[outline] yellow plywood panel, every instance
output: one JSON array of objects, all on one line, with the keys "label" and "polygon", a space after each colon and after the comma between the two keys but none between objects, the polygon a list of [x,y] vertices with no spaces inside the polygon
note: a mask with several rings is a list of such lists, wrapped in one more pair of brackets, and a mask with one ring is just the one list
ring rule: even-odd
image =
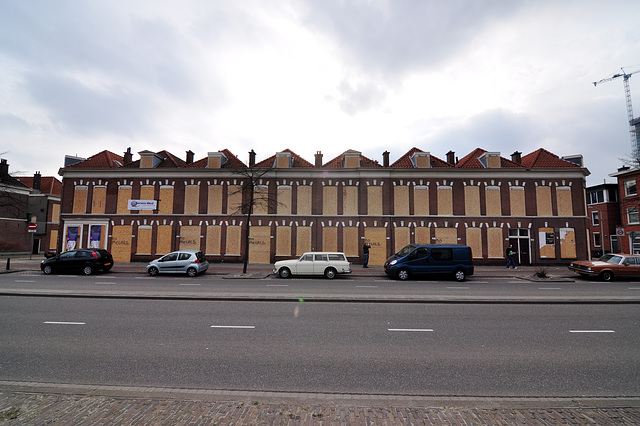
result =
[{"label": "yellow plywood panel", "polygon": [[573,216],[572,193],[570,187],[560,187],[556,189],[557,200],[558,216]]},{"label": "yellow plywood panel", "polygon": [[375,215],[377,216],[382,215],[382,186],[369,186],[367,189],[368,198],[367,207],[367,215]]},{"label": "yellow plywood panel", "polygon": [[358,156],[345,156],[345,168],[358,168],[360,164],[360,157]]},{"label": "yellow plywood panel", "polygon": [[152,232],[152,227],[142,228],[138,228],[137,243],[137,254],[151,254]]},{"label": "yellow plywood panel", "polygon": [[173,208],[174,188],[171,186],[161,186],[159,193],[160,197],[159,201],[158,212],[161,214],[173,214]]},{"label": "yellow plywood panel", "polygon": [[525,194],[524,187],[511,187],[509,191],[510,195],[510,206],[511,216],[526,216],[525,198]]},{"label": "yellow plywood panel", "polygon": [[502,215],[501,206],[500,187],[487,187],[485,191],[486,201],[486,215],[491,216],[498,216]]},{"label": "yellow plywood panel", "polygon": [[472,254],[474,258],[482,258],[482,232],[481,228],[475,227],[470,227],[472,228],[467,228],[466,233],[466,243],[472,250]]},{"label": "yellow plywood panel", "polygon": [[276,256],[291,256],[291,233],[292,231],[290,226],[280,226],[276,228]]},{"label": "yellow plywood panel", "polygon": [[323,186],[323,215],[337,215],[337,186]]},{"label": "yellow plywood panel", "polygon": [[552,214],[551,192],[551,188],[548,186],[538,186],[536,189],[537,216],[551,216]]},{"label": "yellow plywood panel", "polygon": [[117,214],[127,214],[131,212],[128,209],[128,202],[131,198],[132,189],[131,186],[121,186],[118,188],[117,205]]},{"label": "yellow plywood panel", "polygon": [[201,239],[201,226],[189,226],[185,225],[180,227],[180,233],[179,244],[180,250],[201,250],[201,245],[200,241]]},{"label": "yellow plywood panel", "polygon": [[226,249],[225,254],[232,256],[239,256],[241,247],[241,226],[228,226],[226,229]]},{"label": "yellow plywood panel", "polygon": [[404,247],[410,243],[410,227],[396,227],[394,231],[394,252],[397,252]]},{"label": "yellow plywood panel", "polygon": [[168,225],[159,225],[156,230],[156,253],[161,255],[169,253],[172,251],[172,245],[173,237],[172,226]]},{"label": "yellow plywood panel", "polygon": [[60,219],[60,204],[53,204],[52,207],[51,222],[54,223],[59,223]]},{"label": "yellow plywood panel", "polygon": [[[155,198],[155,187],[150,185],[145,185],[140,188],[140,199],[143,200],[154,200]],[[142,210],[141,209],[140,214],[153,214],[153,210]]]},{"label": "yellow plywood panel", "polygon": [[297,186],[297,194],[296,207],[298,215],[310,215],[312,211],[312,186]]},{"label": "yellow plywood panel", "polygon": [[222,214],[223,185],[212,185],[208,187],[208,195],[207,210],[209,215],[218,214]]},{"label": "yellow plywood panel", "polygon": [[277,199],[278,203],[277,208],[277,214],[287,215],[291,215],[292,189],[290,186],[278,186]]},{"label": "yellow plywood panel", "polygon": [[344,186],[343,189],[343,214],[353,216],[358,215],[358,186]]},{"label": "yellow plywood panel", "polygon": [[91,210],[93,214],[105,214],[106,198],[106,190],[107,190],[106,186],[97,186],[93,188],[92,210]]},{"label": "yellow plywood panel", "polygon": [[384,265],[384,262],[388,259],[387,248],[387,229],[382,227],[367,227],[365,230],[365,242],[367,242],[371,245],[370,250],[369,265]]},{"label": "yellow plywood panel", "polygon": [[131,255],[132,226],[128,225],[117,225],[112,228],[111,251],[115,263],[130,263]]},{"label": "yellow plywood panel", "polygon": [[263,215],[268,214],[268,210],[269,204],[268,200],[269,198],[269,190],[267,186],[256,186],[254,189],[254,204],[253,213],[257,215]]},{"label": "yellow plywood panel", "polygon": [[184,214],[198,214],[199,210],[199,185],[188,185],[185,188]]},{"label": "yellow plywood panel", "polygon": [[270,264],[270,253],[271,237],[270,227],[266,226],[251,226],[250,230],[249,247],[249,262],[253,264]]},{"label": "yellow plywood panel", "polygon": [[409,186],[396,186],[394,189],[394,214],[397,216],[405,216],[409,215]]},{"label": "yellow plywood panel", "polygon": [[457,228],[435,228],[436,243],[441,244],[458,244]]},{"label": "yellow plywood panel", "polygon": [[560,244],[561,258],[565,259],[570,258],[576,258],[576,248],[575,233],[574,228],[560,228]]},{"label": "yellow plywood panel", "polygon": [[296,254],[299,255],[303,254],[303,253],[311,251],[312,233],[312,228],[307,226],[297,227],[296,230],[297,235],[296,238]]},{"label": "yellow plywood panel", "polygon": [[343,227],[343,252],[348,256],[353,257],[357,257],[359,254],[359,250],[360,240],[358,237],[358,227]]},{"label": "yellow plywood panel", "polygon": [[431,232],[429,227],[417,227],[415,230],[415,243],[418,244],[428,244],[432,243],[431,236]]},{"label": "yellow plywood panel", "polygon": [[77,186],[74,190],[73,213],[85,213],[86,211],[88,188],[87,186]]},{"label": "yellow plywood panel", "polygon": [[538,228],[540,258],[555,258],[556,254],[555,235],[554,228]]},{"label": "yellow plywood panel", "polygon": [[465,215],[470,216],[480,216],[480,205],[479,186],[471,186],[469,185],[464,187],[465,203]]},{"label": "yellow plywood panel", "polygon": [[487,234],[488,250],[487,257],[490,258],[504,258],[504,241],[503,232],[502,228],[493,227],[495,228],[487,228]]},{"label": "yellow plywood panel", "polygon": [[429,188],[425,186],[423,187],[414,187],[414,215],[418,215],[423,216],[429,215]]},{"label": "yellow plywood panel", "polygon": [[242,187],[238,185],[228,185],[227,204],[227,213],[230,214],[240,213],[242,204]]},{"label": "yellow plywood panel", "polygon": [[338,251],[337,243],[337,239],[338,235],[337,231],[337,227],[324,227],[322,229],[323,243],[321,251]]},{"label": "yellow plywood panel", "polygon": [[217,225],[211,225],[206,227],[206,254],[213,255],[221,255],[221,226]]},{"label": "yellow plywood panel", "polygon": [[439,187],[437,191],[438,209],[438,215],[453,215],[452,192],[452,187]]},{"label": "yellow plywood panel", "polygon": [[50,250],[54,250],[57,249],[58,230],[56,229],[50,231],[49,242],[49,248]]}]

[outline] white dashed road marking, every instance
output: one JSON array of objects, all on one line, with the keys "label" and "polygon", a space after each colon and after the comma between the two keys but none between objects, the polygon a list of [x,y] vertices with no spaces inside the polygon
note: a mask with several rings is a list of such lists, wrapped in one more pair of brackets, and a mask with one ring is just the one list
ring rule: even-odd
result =
[{"label": "white dashed road marking", "polygon": [[54,321],[45,321],[44,324],[66,325],[84,325],[87,323],[81,322],[72,322]]},{"label": "white dashed road marking", "polygon": [[215,328],[232,329],[255,329],[255,326],[243,326],[223,325],[212,325],[211,328]]},{"label": "white dashed road marking", "polygon": [[431,329],[401,329],[389,328],[388,331],[393,332],[432,332],[435,330]]},{"label": "white dashed road marking", "polygon": [[613,330],[571,330],[568,332],[573,333],[615,333],[615,331]]}]

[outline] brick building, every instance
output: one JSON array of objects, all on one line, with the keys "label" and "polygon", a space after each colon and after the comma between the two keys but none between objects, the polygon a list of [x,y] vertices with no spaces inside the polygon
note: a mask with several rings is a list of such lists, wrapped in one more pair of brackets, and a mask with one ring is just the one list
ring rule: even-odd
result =
[{"label": "brick building", "polygon": [[371,242],[370,263],[380,265],[393,253],[409,243],[457,243],[471,245],[477,263],[503,263],[505,248],[510,244],[516,248],[518,262],[522,264],[566,263],[569,259],[586,258],[588,250],[585,178],[589,173],[583,166],[581,156],[561,158],[541,148],[523,157],[518,151],[508,159],[495,152],[476,149],[458,161],[453,152],[446,153],[446,161],[414,147],[390,165],[389,152],[383,153],[381,164],[351,149],[324,163],[322,153],[317,152],[313,164],[287,149],[257,163],[252,150],[247,166],[228,150],[212,152],[196,162],[190,150],[184,160],[166,151],[142,151],[135,162],[130,149],[122,156],[106,151],[60,169],[63,185],[59,248],[84,247],[105,247],[113,253],[117,262],[144,261],[179,248],[200,248],[212,261],[240,261],[245,243],[242,237],[246,216],[237,213],[238,206],[247,201],[241,190],[247,183],[239,171],[249,168],[270,169],[253,191],[278,202],[266,207],[255,208],[251,220],[249,260],[253,263],[268,263],[312,250],[342,250],[355,263],[362,257],[363,241]]},{"label": "brick building", "polygon": [[587,210],[589,221],[590,247],[592,258],[597,258],[606,253],[612,253],[620,252],[620,238],[617,233],[621,226],[618,184],[613,183],[609,184],[603,184],[586,188],[587,198]]},{"label": "brick building", "polygon": [[28,208],[30,189],[9,174],[9,165],[6,159],[0,159],[0,253],[29,252],[31,245],[31,237],[28,232],[28,225],[29,221]]},{"label": "brick building", "polygon": [[640,217],[639,213],[640,205],[640,196],[637,189],[637,181],[640,176],[640,168],[636,168],[622,167],[615,173],[609,175],[617,178],[620,209],[620,225],[616,230],[620,248],[620,252],[636,254],[640,254]]}]

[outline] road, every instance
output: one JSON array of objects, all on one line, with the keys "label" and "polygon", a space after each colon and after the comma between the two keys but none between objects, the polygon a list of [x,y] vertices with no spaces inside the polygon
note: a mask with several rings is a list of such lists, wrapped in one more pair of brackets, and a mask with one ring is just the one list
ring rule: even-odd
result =
[{"label": "road", "polygon": [[466,304],[247,302],[65,298],[1,296],[0,307],[0,380],[135,386],[159,386],[235,390],[411,395],[470,396],[640,396],[640,308],[637,304],[593,305]]}]

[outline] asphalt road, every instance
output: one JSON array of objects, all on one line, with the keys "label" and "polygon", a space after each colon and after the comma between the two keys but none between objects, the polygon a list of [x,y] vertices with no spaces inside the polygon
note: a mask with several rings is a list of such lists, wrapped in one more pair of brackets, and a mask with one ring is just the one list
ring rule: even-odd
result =
[{"label": "asphalt road", "polygon": [[79,299],[1,296],[0,307],[0,380],[133,386],[152,386],[234,390],[452,396],[640,396],[640,307],[636,304],[603,305],[435,304],[295,303]]}]

